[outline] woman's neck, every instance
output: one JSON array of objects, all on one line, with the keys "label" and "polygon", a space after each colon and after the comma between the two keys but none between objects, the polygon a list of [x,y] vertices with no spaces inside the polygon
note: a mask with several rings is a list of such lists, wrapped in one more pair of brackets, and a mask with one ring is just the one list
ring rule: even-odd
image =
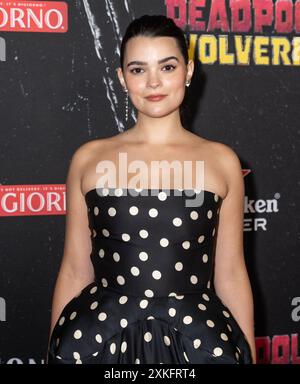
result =
[{"label": "woman's neck", "polygon": [[138,116],[137,122],[128,132],[132,138],[134,137],[137,141],[141,143],[155,144],[166,144],[180,141],[180,137],[184,136],[188,133],[186,129],[182,126],[179,117],[175,114],[159,118],[154,118],[140,114]]}]

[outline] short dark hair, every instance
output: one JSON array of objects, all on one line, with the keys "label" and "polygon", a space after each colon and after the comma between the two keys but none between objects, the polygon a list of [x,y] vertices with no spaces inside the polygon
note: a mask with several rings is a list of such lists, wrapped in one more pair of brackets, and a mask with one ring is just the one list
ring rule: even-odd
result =
[{"label": "short dark hair", "polygon": [[181,52],[185,62],[187,64],[189,59],[188,55],[188,51],[186,39],[184,34],[182,30],[175,24],[174,20],[163,15],[144,15],[139,18],[133,20],[128,26],[122,40],[120,52],[120,65],[123,70],[124,56],[126,45],[129,39],[137,36],[154,37],[174,37]]}]

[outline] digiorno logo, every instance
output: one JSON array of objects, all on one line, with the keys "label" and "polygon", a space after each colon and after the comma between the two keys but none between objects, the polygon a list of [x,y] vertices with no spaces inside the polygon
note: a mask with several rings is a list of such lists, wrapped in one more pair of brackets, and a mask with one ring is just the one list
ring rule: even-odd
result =
[{"label": "digiorno logo", "polygon": [[38,1],[0,1],[0,31],[17,32],[36,32],[59,33],[65,33],[68,29],[68,10],[66,2]]},{"label": "digiorno logo", "polygon": [[26,216],[49,215],[64,215],[66,212],[66,194],[65,192],[66,188],[64,184],[46,184],[41,185],[10,185],[0,186],[0,217],[17,216]]}]

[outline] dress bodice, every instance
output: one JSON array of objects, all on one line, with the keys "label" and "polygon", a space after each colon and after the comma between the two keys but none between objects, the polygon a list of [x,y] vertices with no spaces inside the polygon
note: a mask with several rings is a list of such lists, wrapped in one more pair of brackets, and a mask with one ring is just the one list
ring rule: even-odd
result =
[{"label": "dress bodice", "polygon": [[99,188],[90,190],[85,196],[88,212],[89,225],[91,232],[92,249],[91,258],[94,267],[96,280],[100,282],[102,286],[126,294],[153,297],[162,297],[200,291],[205,286],[210,287],[210,280],[212,275],[219,211],[222,198],[215,193],[206,190],[152,189],[145,189],[139,190],[119,188]]}]

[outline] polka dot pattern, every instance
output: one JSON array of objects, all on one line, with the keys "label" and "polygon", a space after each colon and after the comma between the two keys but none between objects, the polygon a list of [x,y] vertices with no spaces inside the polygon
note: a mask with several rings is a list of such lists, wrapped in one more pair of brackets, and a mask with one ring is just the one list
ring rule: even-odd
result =
[{"label": "polka dot pattern", "polygon": [[123,341],[121,345],[121,352],[124,353],[126,352],[127,348],[127,342],[125,341]]},{"label": "polka dot pattern", "polygon": [[148,211],[150,212],[148,212],[150,217],[154,218],[158,216],[158,210],[154,208],[153,208]]},{"label": "polka dot pattern", "polygon": [[[172,363],[218,363],[228,362],[235,364],[250,362],[249,346],[241,334],[229,311],[210,288],[210,277],[212,273],[213,250],[217,235],[218,213],[222,200],[216,193],[205,191],[201,205],[185,203],[191,195],[174,195],[161,190],[155,195],[143,195],[144,189],[129,190],[118,188],[112,190],[100,188],[87,192],[86,197],[91,233],[92,248],[91,259],[95,273],[95,281],[82,290],[63,310],[51,337],[49,360],[76,364],[95,363],[107,364],[132,363],[136,364],[153,363],[161,364]],[[202,191],[193,190],[198,194]]]},{"label": "polka dot pattern", "polygon": [[62,326],[65,321],[65,317],[63,315],[59,320],[58,324],[61,326],[61,324]]},{"label": "polka dot pattern", "polygon": [[70,316],[70,320],[76,319],[75,318],[77,314],[76,312],[72,312]]},{"label": "polka dot pattern", "polygon": [[148,254],[145,252],[140,252],[139,255],[140,260],[145,261],[148,259]]},{"label": "polka dot pattern", "polygon": [[103,312],[101,312],[98,317],[99,320],[101,321],[105,321],[107,317],[107,314]]},{"label": "polka dot pattern", "polygon": [[123,233],[122,235],[122,239],[124,242],[128,242],[130,239],[130,235],[127,233]]},{"label": "polka dot pattern", "polygon": [[121,319],[120,324],[122,328],[126,328],[128,324],[128,321],[125,319]]},{"label": "polka dot pattern", "polygon": [[97,342],[98,343],[102,343],[102,336],[99,334],[98,333],[95,337],[95,338]]},{"label": "polka dot pattern", "polygon": [[140,272],[139,268],[138,268],[134,266],[134,267],[131,268],[131,272],[133,276],[137,276],[141,273]]},{"label": "polka dot pattern", "polygon": [[223,352],[222,348],[218,347],[217,347],[215,348],[214,348],[213,352],[215,356],[220,356],[224,353]]},{"label": "polka dot pattern", "polygon": [[147,230],[143,229],[141,230],[140,230],[139,234],[141,238],[146,239],[149,235]]},{"label": "polka dot pattern", "polygon": [[175,265],[175,269],[178,271],[182,271],[183,267],[183,266],[182,262],[177,262]]},{"label": "polka dot pattern", "polygon": [[114,217],[115,216],[117,211],[116,210],[114,207],[110,207],[108,210],[108,215],[112,217]]},{"label": "polka dot pattern", "polygon": [[174,226],[179,227],[182,225],[182,219],[177,217],[178,218],[174,218],[172,222]]},{"label": "polka dot pattern", "polygon": [[190,214],[191,219],[193,220],[197,220],[198,219],[198,215],[197,211],[192,211]]},{"label": "polka dot pattern", "polygon": [[161,279],[161,272],[157,270],[153,271],[152,275],[155,280],[157,280]]},{"label": "polka dot pattern", "polygon": [[163,247],[167,247],[169,244],[169,243],[168,239],[164,238],[163,237],[160,241],[160,245]]},{"label": "polka dot pattern", "polygon": [[145,291],[145,296],[149,297],[153,297],[154,296],[154,292],[152,290],[148,289],[146,290]]},{"label": "polka dot pattern", "polygon": [[82,333],[81,330],[76,330],[74,333],[74,338],[76,339],[80,339],[82,337]]},{"label": "polka dot pattern", "polygon": [[110,350],[111,354],[115,354],[116,352],[116,343],[113,342],[110,346]]},{"label": "polka dot pattern", "polygon": [[96,286],[92,287],[90,290],[90,294],[93,294],[97,292],[98,287]]},{"label": "polka dot pattern", "polygon": [[131,208],[130,206],[129,213],[134,216],[138,214],[139,210],[136,206],[132,206]]},{"label": "polka dot pattern", "polygon": [[144,336],[144,340],[148,343],[152,340],[152,334],[150,332],[146,332]]},{"label": "polka dot pattern", "polygon": [[171,341],[169,337],[168,336],[164,336],[164,342],[166,346],[170,346],[171,345]]},{"label": "polka dot pattern", "polygon": [[115,252],[113,254],[113,258],[115,262],[119,262],[120,261],[120,257],[119,253]]},{"label": "polka dot pattern", "polygon": [[98,302],[96,301],[92,303],[90,307],[91,310],[93,310],[97,308],[98,306]]}]

